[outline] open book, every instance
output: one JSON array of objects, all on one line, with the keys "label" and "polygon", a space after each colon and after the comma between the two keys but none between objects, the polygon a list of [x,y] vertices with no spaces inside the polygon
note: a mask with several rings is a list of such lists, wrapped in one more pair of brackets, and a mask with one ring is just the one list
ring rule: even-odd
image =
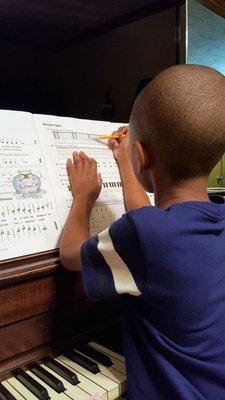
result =
[{"label": "open book", "polygon": [[121,182],[119,172],[111,151],[108,149],[107,142],[101,142],[95,138],[102,134],[109,134],[122,124],[43,115],[34,115],[24,112],[0,110],[0,260],[51,250],[57,248],[61,231],[71,206],[72,200],[66,168],[66,161],[72,154],[74,150],[83,150],[90,156],[96,159],[98,163],[98,170],[102,173],[103,184],[101,193],[92,211],[90,223],[91,234],[95,234],[104,229],[125,212],[124,206]]}]

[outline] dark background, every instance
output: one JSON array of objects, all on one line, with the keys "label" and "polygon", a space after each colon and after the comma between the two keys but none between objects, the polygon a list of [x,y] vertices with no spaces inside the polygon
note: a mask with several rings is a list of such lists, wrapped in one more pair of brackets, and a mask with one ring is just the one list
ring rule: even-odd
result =
[{"label": "dark background", "polygon": [[185,1],[137,0],[36,0],[0,0],[0,108],[28,111],[35,113],[40,113],[89,118],[120,120],[127,120],[136,93],[154,76],[163,69],[180,61],[179,32],[179,5]]}]

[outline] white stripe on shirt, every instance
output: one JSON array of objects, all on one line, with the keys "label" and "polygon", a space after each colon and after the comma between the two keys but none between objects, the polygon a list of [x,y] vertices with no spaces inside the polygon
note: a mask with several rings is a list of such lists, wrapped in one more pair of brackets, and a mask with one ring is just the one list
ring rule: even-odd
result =
[{"label": "white stripe on shirt", "polygon": [[124,262],[118,254],[115,249],[113,243],[109,234],[109,228],[107,228],[98,235],[99,240],[97,248],[104,258],[112,273],[116,290],[118,294],[127,293],[136,296],[142,295],[136,284],[132,275],[130,271]]}]

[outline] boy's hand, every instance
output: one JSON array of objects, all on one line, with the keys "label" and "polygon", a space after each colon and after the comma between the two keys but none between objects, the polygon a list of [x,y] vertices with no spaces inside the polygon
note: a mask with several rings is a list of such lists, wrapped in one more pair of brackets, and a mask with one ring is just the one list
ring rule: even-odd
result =
[{"label": "boy's hand", "polygon": [[83,152],[73,152],[73,163],[71,159],[67,159],[67,168],[70,185],[73,197],[77,199],[81,198],[84,200],[88,201],[89,205],[92,206],[100,194],[102,183],[101,175],[97,171],[97,163],[94,159],[90,158]]},{"label": "boy's hand", "polygon": [[129,158],[129,154],[128,137],[128,129],[125,125],[124,127],[120,127],[118,130],[113,132],[112,135],[114,135],[116,134],[120,136],[126,135],[127,136],[117,139],[110,139],[108,142],[109,147],[112,149],[113,153],[114,156],[117,161],[120,162]]}]

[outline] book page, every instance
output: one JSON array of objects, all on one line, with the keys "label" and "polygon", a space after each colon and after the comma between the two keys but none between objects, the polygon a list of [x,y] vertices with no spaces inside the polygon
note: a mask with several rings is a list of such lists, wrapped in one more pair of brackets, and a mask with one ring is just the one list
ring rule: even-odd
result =
[{"label": "book page", "polygon": [[53,249],[57,247],[57,243],[61,228],[60,220],[49,180],[47,169],[45,165],[42,152],[33,119],[32,114],[21,112],[0,110],[0,225],[0,260],[3,260]]},{"label": "book page", "polygon": [[47,166],[50,176],[59,214],[63,223],[65,222],[72,203],[72,198],[66,168],[66,160],[72,156],[73,151],[83,151],[90,157],[96,159],[98,166],[98,172],[100,172],[103,180],[102,190],[98,199],[92,211],[90,222],[90,227],[91,235],[98,233],[110,225],[125,212],[121,181],[117,165],[111,150],[107,147],[107,141],[98,141],[95,136],[104,135],[110,135],[113,130],[117,129],[121,124],[98,121],[83,120],[72,118],[59,117],[43,115],[34,115]]}]

